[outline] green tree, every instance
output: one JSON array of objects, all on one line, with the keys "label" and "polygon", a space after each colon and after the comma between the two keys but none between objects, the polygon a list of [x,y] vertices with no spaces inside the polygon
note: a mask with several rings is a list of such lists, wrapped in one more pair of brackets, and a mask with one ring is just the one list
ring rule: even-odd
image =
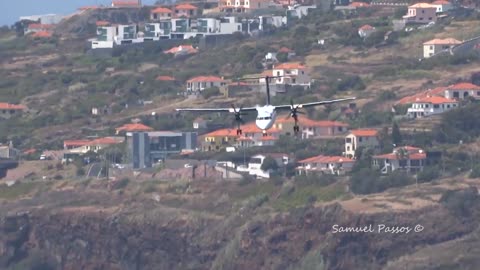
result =
[{"label": "green tree", "polygon": [[274,171],[278,169],[278,165],[276,160],[273,158],[269,156],[267,156],[263,161],[262,166],[261,164],[261,168],[263,171],[267,171],[270,170]]},{"label": "green tree", "polygon": [[392,128],[392,142],[397,146],[399,146],[402,142],[402,137],[398,124],[395,122],[394,121]]},{"label": "green tree", "polygon": [[220,91],[218,87],[213,87],[205,89],[201,92],[201,94],[205,99],[207,99],[211,97],[220,95]]},{"label": "green tree", "polygon": [[281,53],[278,53],[276,57],[279,62],[283,63],[288,61],[288,53],[283,52],[279,52]]}]

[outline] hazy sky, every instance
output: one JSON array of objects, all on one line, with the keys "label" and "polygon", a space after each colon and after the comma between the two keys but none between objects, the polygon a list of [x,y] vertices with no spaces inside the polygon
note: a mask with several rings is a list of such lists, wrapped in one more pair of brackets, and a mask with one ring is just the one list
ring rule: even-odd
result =
[{"label": "hazy sky", "polygon": [[[16,22],[20,16],[35,15],[52,13],[57,14],[69,14],[75,11],[79,7],[89,5],[99,5],[101,4],[108,5],[112,0],[0,0],[0,25],[10,25]],[[142,4],[153,4],[156,0],[143,0]]]}]

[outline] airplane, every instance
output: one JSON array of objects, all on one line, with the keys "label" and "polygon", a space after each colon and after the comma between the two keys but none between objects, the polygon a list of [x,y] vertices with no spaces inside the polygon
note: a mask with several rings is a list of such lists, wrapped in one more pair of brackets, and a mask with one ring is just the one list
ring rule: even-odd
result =
[{"label": "airplane", "polygon": [[[295,104],[291,100],[291,103],[286,105],[271,105],[270,98],[269,80],[273,78],[281,77],[283,76],[266,76],[265,78],[267,95],[266,104],[262,106],[258,105],[254,107],[247,107],[245,108],[241,107],[237,109],[233,103],[231,108],[179,108],[175,110],[178,112],[184,111],[193,112],[223,112],[234,113],[235,121],[237,124],[237,135],[241,135],[242,133],[240,126],[243,122],[242,115],[246,115],[246,112],[257,111],[256,126],[263,131],[263,136],[267,135],[266,131],[272,127],[276,119],[277,114],[276,113],[277,110],[291,110],[287,117],[292,117],[295,122],[293,129],[295,134],[299,133],[298,118],[298,114],[305,114],[297,109],[312,107],[315,106],[331,104],[339,102],[347,101],[356,99],[356,97],[352,97],[332,100]],[[261,78],[252,78],[256,80]]]}]

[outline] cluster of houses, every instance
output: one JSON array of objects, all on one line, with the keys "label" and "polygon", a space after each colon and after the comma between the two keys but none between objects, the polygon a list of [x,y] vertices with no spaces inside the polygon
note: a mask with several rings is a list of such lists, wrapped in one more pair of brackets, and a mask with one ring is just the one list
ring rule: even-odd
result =
[{"label": "cluster of houses", "polygon": [[480,99],[480,86],[465,82],[455,84],[445,87],[439,87],[421,92],[412,96],[408,96],[403,98],[396,103],[398,105],[410,105],[407,111],[407,118],[421,118],[445,112],[453,109],[459,107],[459,101],[464,100],[469,98]]},{"label": "cluster of houses", "polygon": [[[277,16],[268,14],[247,19],[234,16],[208,17],[200,17],[202,13],[207,14],[205,10],[202,12],[197,6],[188,3],[184,3],[168,7],[164,6],[160,7],[154,7],[150,12],[150,22],[147,22],[142,25],[133,24],[123,25],[112,24],[106,21],[97,21],[97,36],[90,40],[92,49],[111,48],[115,46],[124,44],[141,43],[152,41],[179,39],[188,39],[197,37],[201,37],[225,35],[230,35],[236,32],[240,32],[250,34],[255,31],[263,31],[270,26],[279,27],[287,25],[288,19],[295,18],[299,18],[308,14],[308,10],[316,6],[293,6],[288,8],[285,16]],[[219,2],[218,11],[229,14],[268,8],[269,1],[259,0],[234,1],[226,0]]]},{"label": "cluster of houses", "polygon": [[[312,81],[307,69],[303,64],[296,62],[279,63],[274,57],[276,53],[268,52],[266,58],[268,57],[270,63],[274,63],[271,69],[267,69],[256,77],[256,79],[250,79],[240,82],[233,82],[217,76],[199,76],[193,77],[187,80],[184,95],[199,95],[206,89],[214,87],[219,88],[222,93],[226,96],[231,96],[232,89],[236,89],[235,92],[241,91],[242,89],[247,91],[257,89],[260,91],[264,91],[266,82],[265,80],[265,76],[274,77],[269,79],[269,84],[273,95],[279,92],[285,92],[286,86],[298,86],[305,89],[310,88]],[[283,47],[280,51],[288,51],[288,55],[294,55],[294,52],[287,48]],[[185,48],[193,49],[192,47],[182,46]],[[163,81],[167,78],[158,78]],[[176,52],[179,49],[174,48]]]}]

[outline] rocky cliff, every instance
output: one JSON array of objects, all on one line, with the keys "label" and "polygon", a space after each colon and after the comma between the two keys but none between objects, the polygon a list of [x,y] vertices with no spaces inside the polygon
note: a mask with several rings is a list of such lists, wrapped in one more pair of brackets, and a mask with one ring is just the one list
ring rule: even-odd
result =
[{"label": "rocky cliff", "polygon": [[[418,259],[441,254],[448,251],[449,256],[466,258],[461,247],[467,242],[477,247],[480,239],[474,236],[480,220],[478,190],[469,192],[471,199],[464,201],[466,191],[456,191],[441,203],[411,211],[367,213],[355,213],[345,210],[339,203],[299,208],[285,213],[273,212],[261,206],[266,200],[258,197],[223,216],[197,211],[167,207],[152,200],[120,202],[121,195],[101,203],[101,195],[97,193],[98,198],[88,201],[82,206],[54,206],[53,201],[39,207],[40,196],[29,202],[3,204],[3,212],[0,224],[0,269],[6,269],[26,261],[32,264],[45,264],[44,269],[337,269],[382,269],[387,266],[391,269],[404,269],[406,260],[410,265],[407,269],[435,269],[443,264],[440,260],[428,261]],[[334,232],[334,225],[341,227],[371,227],[371,232]],[[409,233],[397,231],[377,231],[381,225],[407,227],[412,229]],[[69,192],[63,198],[71,204],[80,199],[82,195]],[[458,269],[463,269],[477,260],[456,260]],[[445,249],[441,252],[432,252],[441,249],[444,244],[457,249]],[[424,229],[420,232],[412,231],[418,223]],[[453,270],[452,261],[447,261]],[[427,247],[434,251],[429,253]]]}]

